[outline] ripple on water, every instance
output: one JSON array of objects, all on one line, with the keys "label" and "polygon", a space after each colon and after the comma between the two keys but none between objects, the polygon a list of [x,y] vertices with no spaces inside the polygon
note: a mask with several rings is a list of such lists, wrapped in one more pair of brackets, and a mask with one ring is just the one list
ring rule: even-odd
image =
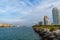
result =
[{"label": "ripple on water", "polygon": [[18,28],[0,28],[0,40],[39,40],[38,35],[36,35],[32,29],[33,28],[27,27],[20,27]]}]

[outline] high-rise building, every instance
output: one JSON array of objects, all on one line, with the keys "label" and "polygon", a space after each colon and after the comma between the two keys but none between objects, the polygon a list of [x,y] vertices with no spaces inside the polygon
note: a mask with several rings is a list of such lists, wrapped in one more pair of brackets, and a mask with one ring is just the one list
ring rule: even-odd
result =
[{"label": "high-rise building", "polygon": [[59,25],[60,23],[59,15],[59,11],[57,7],[54,7],[52,11],[53,21],[53,22],[55,25]]},{"label": "high-rise building", "polygon": [[43,22],[41,21],[40,20],[39,25],[43,25]]},{"label": "high-rise building", "polygon": [[44,16],[44,25],[51,25],[51,24],[49,20],[48,16]]}]

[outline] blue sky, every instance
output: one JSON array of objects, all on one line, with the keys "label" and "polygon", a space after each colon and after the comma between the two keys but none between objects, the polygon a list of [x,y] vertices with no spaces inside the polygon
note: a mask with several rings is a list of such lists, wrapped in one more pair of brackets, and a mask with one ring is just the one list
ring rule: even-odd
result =
[{"label": "blue sky", "polygon": [[9,23],[23,25],[30,25],[40,22],[38,21],[43,21],[43,17],[47,15],[52,23],[52,8],[56,6],[60,9],[60,0],[0,0],[0,23]]}]

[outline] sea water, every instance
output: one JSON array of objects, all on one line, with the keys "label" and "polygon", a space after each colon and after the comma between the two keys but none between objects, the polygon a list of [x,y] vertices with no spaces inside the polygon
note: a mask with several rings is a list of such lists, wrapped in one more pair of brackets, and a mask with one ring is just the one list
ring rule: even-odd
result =
[{"label": "sea water", "polygon": [[40,39],[38,35],[36,34],[32,28],[33,27],[15,27],[13,28],[0,28],[0,40],[39,40]]}]

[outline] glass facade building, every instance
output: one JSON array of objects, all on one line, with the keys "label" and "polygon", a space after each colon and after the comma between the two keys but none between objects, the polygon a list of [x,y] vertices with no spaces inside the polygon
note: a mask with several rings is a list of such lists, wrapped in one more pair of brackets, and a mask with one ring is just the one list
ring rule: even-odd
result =
[{"label": "glass facade building", "polygon": [[58,25],[60,25],[59,13],[59,11],[57,7],[54,7],[52,11],[53,20],[53,24]]}]

